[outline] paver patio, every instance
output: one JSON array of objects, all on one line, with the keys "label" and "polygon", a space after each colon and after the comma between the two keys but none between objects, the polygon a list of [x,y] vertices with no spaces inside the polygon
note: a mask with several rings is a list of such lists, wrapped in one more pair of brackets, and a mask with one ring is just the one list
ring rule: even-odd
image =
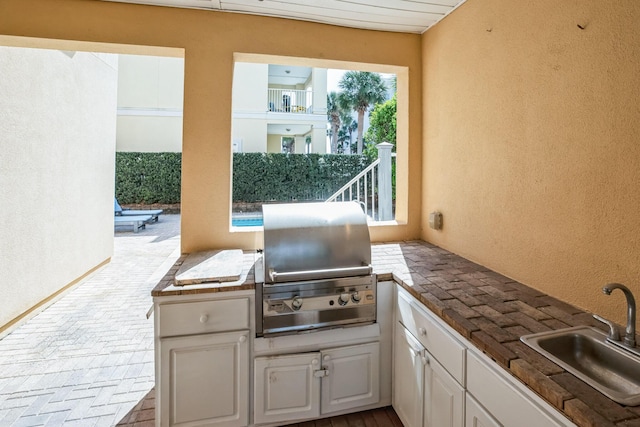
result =
[{"label": "paver patio", "polygon": [[147,319],[146,314],[153,303],[149,292],[179,256],[180,215],[161,215],[159,223],[151,224],[136,234],[129,232],[115,232],[114,254],[110,263],[93,273],[47,308],[17,328],[0,340],[0,426],[114,426],[146,396],[152,397],[154,384],[153,317]]}]

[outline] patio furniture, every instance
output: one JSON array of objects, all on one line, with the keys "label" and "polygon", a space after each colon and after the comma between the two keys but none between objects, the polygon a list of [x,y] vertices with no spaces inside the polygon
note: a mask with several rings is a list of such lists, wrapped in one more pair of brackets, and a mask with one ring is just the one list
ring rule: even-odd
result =
[{"label": "patio furniture", "polygon": [[114,218],[114,227],[123,226],[131,226],[134,233],[138,233],[139,229],[144,229],[147,223],[152,221],[152,215],[133,215],[119,216],[115,215]]},{"label": "patio furniture", "polygon": [[116,198],[114,196],[114,212],[116,217],[121,216],[125,217],[130,216],[151,216],[151,219],[147,222],[158,222],[159,218],[159,215],[163,213],[163,209],[151,210],[144,210],[124,209],[122,208]]}]

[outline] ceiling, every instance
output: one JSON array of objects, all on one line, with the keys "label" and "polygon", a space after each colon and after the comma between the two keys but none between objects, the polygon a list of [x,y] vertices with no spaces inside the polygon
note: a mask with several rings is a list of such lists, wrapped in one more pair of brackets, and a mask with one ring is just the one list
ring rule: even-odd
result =
[{"label": "ceiling", "polygon": [[310,77],[312,69],[309,67],[269,64],[268,71],[269,79],[268,77],[269,84],[294,85],[301,84],[305,84]]},{"label": "ceiling", "polygon": [[308,0],[105,0],[120,2],[204,9],[269,16],[316,22],[354,28],[411,33],[422,33],[465,1],[466,0],[316,0],[312,2]]}]

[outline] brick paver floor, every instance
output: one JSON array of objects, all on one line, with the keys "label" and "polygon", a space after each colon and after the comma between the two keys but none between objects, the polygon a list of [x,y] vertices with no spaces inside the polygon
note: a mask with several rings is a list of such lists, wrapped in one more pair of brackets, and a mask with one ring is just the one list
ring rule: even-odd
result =
[{"label": "brick paver floor", "polygon": [[153,331],[153,317],[147,319],[146,314],[153,303],[149,292],[179,256],[180,215],[161,215],[159,223],[147,225],[146,229],[139,232],[119,231],[115,233],[115,249],[111,262],[86,278],[54,303],[0,340],[0,427],[37,426],[114,426],[149,394],[153,395],[154,379]]}]

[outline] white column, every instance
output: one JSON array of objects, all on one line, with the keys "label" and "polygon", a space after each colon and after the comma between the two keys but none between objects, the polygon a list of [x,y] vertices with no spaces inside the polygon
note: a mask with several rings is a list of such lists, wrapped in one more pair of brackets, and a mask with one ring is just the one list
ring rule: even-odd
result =
[{"label": "white column", "polygon": [[327,146],[326,125],[322,126],[314,124],[312,132],[312,153],[327,154]]},{"label": "white column", "polygon": [[379,220],[382,221],[393,220],[392,201],[392,177],[391,156],[391,152],[393,145],[387,142],[382,142],[376,146],[378,150],[378,157],[380,160],[378,167],[378,210]]},{"label": "white column", "polygon": [[313,114],[326,114],[327,108],[327,69],[323,68],[313,68],[312,71],[313,109]]}]

